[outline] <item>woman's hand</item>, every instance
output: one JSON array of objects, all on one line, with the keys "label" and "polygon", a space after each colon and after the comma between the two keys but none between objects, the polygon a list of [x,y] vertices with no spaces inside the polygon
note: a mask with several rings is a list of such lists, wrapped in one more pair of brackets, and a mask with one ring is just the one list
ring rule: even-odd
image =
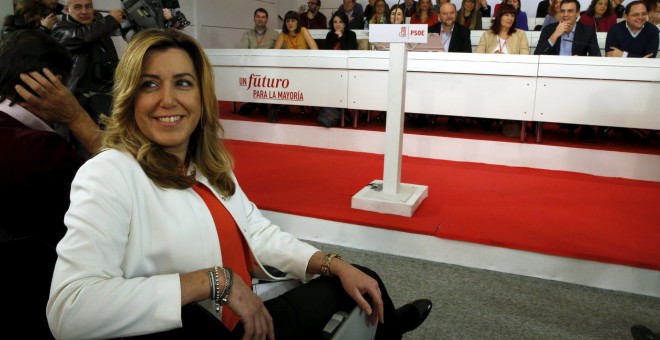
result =
[{"label": "woman's hand", "polygon": [[[336,258],[332,263],[332,273],[339,277],[343,287],[348,294],[355,300],[357,304],[369,317],[372,325],[375,325],[379,322],[384,323],[384,309],[381,292],[377,281],[350,264]],[[367,294],[372,302],[369,302],[364,298],[363,294]]]},{"label": "woman's hand", "polygon": [[232,290],[228,298],[228,303],[225,307],[229,307],[240,319],[243,324],[245,332],[242,339],[268,339],[275,340],[272,318],[261,300],[244,281],[237,276],[234,277]]}]

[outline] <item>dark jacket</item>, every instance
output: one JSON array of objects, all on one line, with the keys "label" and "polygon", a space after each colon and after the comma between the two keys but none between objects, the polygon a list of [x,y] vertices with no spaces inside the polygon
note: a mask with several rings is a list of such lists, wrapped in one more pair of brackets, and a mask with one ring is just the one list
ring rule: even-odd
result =
[{"label": "dark jacket", "polygon": [[327,49],[333,49],[336,43],[339,42],[341,50],[357,50],[357,44],[356,33],[349,29],[345,29],[344,33],[340,39],[334,31],[334,30],[328,32],[325,41],[325,45]]},{"label": "dark jacket", "polygon": [[[470,29],[467,28],[455,22],[454,25],[451,38],[447,52],[456,52],[471,53],[472,51],[471,41],[470,34]],[[437,25],[438,29],[435,33],[440,33],[441,28],[441,24]]]},{"label": "dark jacket", "polygon": [[[586,56],[601,56],[600,50],[597,39],[596,33],[593,27],[587,26],[577,21],[573,41],[571,55]],[[561,37],[557,39],[553,47],[551,46],[548,40],[550,36],[554,33],[559,23],[557,22],[546,26],[542,31],[534,53],[536,55],[560,55]]]},{"label": "dark jacket", "polygon": [[5,22],[0,32],[0,37],[19,30],[26,29],[36,29],[40,30],[45,33],[51,34],[51,30],[44,26],[42,26],[37,22],[26,23],[23,19],[14,15],[10,15],[5,18]]},{"label": "dark jacket", "polygon": [[605,52],[609,51],[614,47],[626,52],[628,52],[628,57],[633,58],[640,58],[651,53],[651,58],[656,58],[658,52],[659,42],[658,28],[654,25],[647,21],[642,29],[638,34],[637,37],[633,37],[626,26],[626,22],[623,21],[610,28],[607,34],[605,48]]},{"label": "dark jacket", "polygon": [[109,92],[112,87],[112,77],[118,61],[118,56],[113,42],[111,38],[112,33],[119,27],[119,23],[111,16],[103,16],[96,11],[94,21],[89,25],[82,25],[70,16],[67,15],[53,27],[53,37],[66,47],[73,56],[74,64],[72,71],[67,81],[67,86],[73,93],[98,92]]}]

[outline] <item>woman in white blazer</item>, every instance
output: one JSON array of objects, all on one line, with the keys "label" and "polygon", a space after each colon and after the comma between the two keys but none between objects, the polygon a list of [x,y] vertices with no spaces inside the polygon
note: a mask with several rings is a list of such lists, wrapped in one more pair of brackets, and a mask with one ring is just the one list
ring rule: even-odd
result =
[{"label": "woman in white blazer", "polygon": [[[132,38],[116,72],[112,117],[106,117],[102,151],[82,166],[72,184],[70,207],[65,217],[67,233],[57,246],[58,258],[53,275],[47,313],[50,328],[56,338],[110,338],[156,334],[162,336],[272,339],[303,338],[320,335],[321,329],[336,310],[358,304],[378,327],[377,337],[400,338],[402,333],[413,329],[423,322],[431,308],[430,300],[418,300],[396,310],[378,276],[368,269],[351,265],[335,253],[326,254],[282,231],[263,216],[241,189],[233,175],[231,157],[218,138],[222,133],[214,87],[213,69],[199,43],[186,34],[176,30],[144,30]],[[268,266],[307,282],[277,298],[264,302],[252,292],[250,275],[279,280],[266,271]]]}]

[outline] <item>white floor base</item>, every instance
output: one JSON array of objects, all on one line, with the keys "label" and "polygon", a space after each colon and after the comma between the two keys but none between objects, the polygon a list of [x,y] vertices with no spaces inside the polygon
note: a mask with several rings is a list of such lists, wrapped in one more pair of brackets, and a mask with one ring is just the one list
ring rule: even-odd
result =
[{"label": "white floor base", "polygon": [[469,267],[496,271],[595,287],[656,297],[660,297],[660,271],[651,270],[542,254],[437,238],[433,236],[421,235],[368,227],[268,211],[263,211],[264,215],[286,231],[301,239],[365,250]]},{"label": "white floor base", "polygon": [[[375,180],[370,183],[376,187],[370,185],[366,186],[352,197],[351,208],[388,214],[398,215],[408,217],[412,217],[415,211],[426,197],[428,197],[428,186],[400,183],[397,192],[394,194],[385,193],[382,189],[383,180]],[[378,187],[381,189],[374,189]]]}]

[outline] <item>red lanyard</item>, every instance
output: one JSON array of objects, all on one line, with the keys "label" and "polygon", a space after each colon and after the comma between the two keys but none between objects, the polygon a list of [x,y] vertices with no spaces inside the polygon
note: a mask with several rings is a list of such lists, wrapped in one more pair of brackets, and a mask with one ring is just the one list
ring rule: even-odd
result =
[{"label": "red lanyard", "polygon": [[[508,36],[507,39],[502,39],[501,39],[498,34],[498,39],[499,51],[500,53],[504,53],[503,49],[505,46],[508,39]],[[501,41],[503,40],[503,42]]]},{"label": "red lanyard", "polygon": [[[266,32],[265,30],[261,36],[261,39],[257,40],[257,46],[261,46],[260,45],[265,37]],[[255,38],[259,35],[255,30]]]}]

